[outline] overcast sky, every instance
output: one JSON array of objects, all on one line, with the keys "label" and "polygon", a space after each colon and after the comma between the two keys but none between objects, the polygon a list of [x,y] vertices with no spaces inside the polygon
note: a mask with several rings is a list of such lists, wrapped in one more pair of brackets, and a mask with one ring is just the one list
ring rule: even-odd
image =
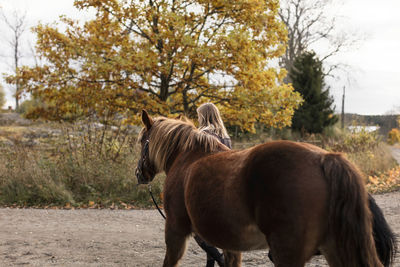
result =
[{"label": "overcast sky", "polygon": [[[330,92],[334,97],[338,112],[341,107],[341,101],[343,86],[346,86],[345,112],[369,115],[376,115],[391,112],[400,113],[400,15],[400,0],[346,0],[335,11],[342,17],[342,26],[357,31],[366,38],[356,47],[350,51],[344,52],[332,59],[336,62],[350,65],[349,71],[336,79],[327,81],[330,86]],[[58,17],[63,14],[73,18],[87,19],[90,15],[79,11],[73,7],[73,0],[0,0],[0,5],[7,17],[12,18],[12,13],[15,9],[21,14],[26,11],[27,25],[33,26],[40,22],[49,23],[57,21]],[[11,37],[10,33],[3,23],[0,23],[0,73],[11,72],[12,52],[7,45],[7,38]],[[24,56],[21,63],[29,64],[31,56],[28,43],[34,46],[35,39],[28,29],[24,39]],[[8,97],[7,105],[15,106],[11,97],[11,93],[4,81],[0,78]]]}]

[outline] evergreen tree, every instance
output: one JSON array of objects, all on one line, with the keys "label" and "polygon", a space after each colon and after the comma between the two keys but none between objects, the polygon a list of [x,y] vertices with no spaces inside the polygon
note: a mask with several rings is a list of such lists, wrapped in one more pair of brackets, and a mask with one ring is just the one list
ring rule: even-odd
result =
[{"label": "evergreen tree", "polygon": [[301,107],[295,111],[292,121],[292,129],[300,131],[303,133],[321,133],[325,127],[335,124],[339,120],[334,114],[333,98],[329,94],[329,88],[326,87],[324,81],[324,76],[322,68],[322,63],[316,56],[315,52],[306,52],[296,58],[296,59],[289,73],[290,78],[293,84],[294,89],[302,95],[304,101]]}]

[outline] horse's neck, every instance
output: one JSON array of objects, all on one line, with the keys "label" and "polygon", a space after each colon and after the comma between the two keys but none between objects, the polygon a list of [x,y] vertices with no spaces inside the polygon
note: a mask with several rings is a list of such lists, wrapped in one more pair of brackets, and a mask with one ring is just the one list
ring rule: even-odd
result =
[{"label": "horse's neck", "polygon": [[[228,147],[221,143],[220,142],[215,151],[211,152],[204,152],[204,148],[200,147],[196,149],[189,151],[180,151],[179,145],[176,149],[172,155],[167,159],[164,172],[168,175],[168,173],[172,167],[178,165],[178,166],[183,165],[190,164],[195,161],[203,157],[211,154],[230,150]],[[175,162],[177,161],[178,158],[180,162]]]},{"label": "horse's neck", "polygon": [[169,159],[167,161],[165,173],[168,175],[171,169],[172,168],[176,169],[177,168],[182,169],[180,168],[185,168],[189,165],[203,157],[204,157],[211,154],[211,152],[206,152],[199,150],[195,150],[193,151],[188,151],[177,153]]}]

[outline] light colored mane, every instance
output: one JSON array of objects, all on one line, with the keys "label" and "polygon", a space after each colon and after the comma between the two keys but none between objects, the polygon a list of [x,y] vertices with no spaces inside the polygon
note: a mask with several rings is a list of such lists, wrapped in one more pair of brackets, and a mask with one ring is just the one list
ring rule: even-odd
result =
[{"label": "light colored mane", "polygon": [[154,122],[151,128],[149,139],[149,157],[152,161],[158,172],[165,170],[168,159],[172,156],[173,153],[195,150],[200,150],[206,152],[212,152],[217,150],[221,144],[218,139],[211,135],[198,130],[191,121],[187,119],[183,120],[171,119],[164,117],[158,117],[153,119]]}]

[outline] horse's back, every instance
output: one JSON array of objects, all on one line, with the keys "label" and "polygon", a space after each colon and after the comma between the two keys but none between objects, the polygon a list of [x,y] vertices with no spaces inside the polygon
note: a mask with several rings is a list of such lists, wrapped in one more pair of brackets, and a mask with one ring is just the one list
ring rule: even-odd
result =
[{"label": "horse's back", "polygon": [[[315,146],[303,143],[298,143],[286,141],[276,141],[267,143],[254,147],[249,154],[243,174],[244,178],[248,180],[250,187],[255,190],[260,189],[269,191],[273,190],[277,194],[281,194],[283,188],[285,192],[298,191],[300,188],[312,190],[316,187],[323,186],[325,183],[321,166],[322,157],[328,152]],[[297,192],[291,192],[294,194]]]}]

